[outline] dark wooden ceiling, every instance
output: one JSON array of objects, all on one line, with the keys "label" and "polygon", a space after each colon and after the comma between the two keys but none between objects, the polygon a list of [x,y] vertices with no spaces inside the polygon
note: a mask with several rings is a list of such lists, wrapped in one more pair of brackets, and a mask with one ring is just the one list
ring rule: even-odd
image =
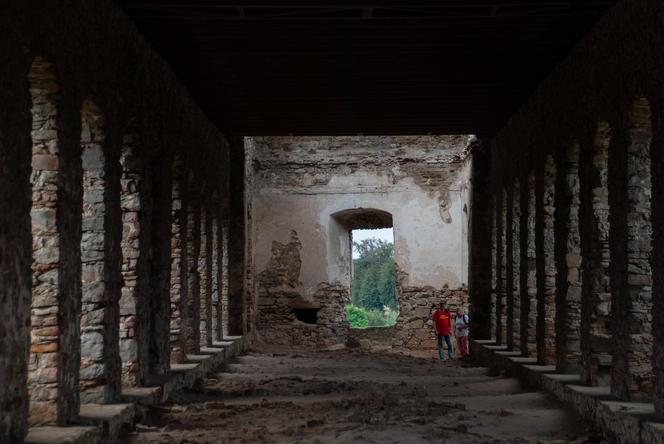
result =
[{"label": "dark wooden ceiling", "polygon": [[141,31],[168,62],[215,124],[224,132],[233,135],[450,134],[491,134],[497,131],[615,0],[319,0],[117,0]]}]

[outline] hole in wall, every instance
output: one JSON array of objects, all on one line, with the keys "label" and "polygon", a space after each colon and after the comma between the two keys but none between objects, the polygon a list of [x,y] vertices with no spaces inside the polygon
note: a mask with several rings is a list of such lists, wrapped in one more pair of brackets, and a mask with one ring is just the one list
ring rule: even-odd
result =
[{"label": "hole in wall", "polygon": [[292,310],[298,320],[305,323],[314,325],[317,324],[317,318],[318,312],[321,308],[300,308]]}]

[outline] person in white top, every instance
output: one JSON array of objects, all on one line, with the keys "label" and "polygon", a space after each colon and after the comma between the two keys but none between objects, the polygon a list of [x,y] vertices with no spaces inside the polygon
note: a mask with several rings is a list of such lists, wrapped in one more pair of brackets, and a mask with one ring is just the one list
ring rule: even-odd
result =
[{"label": "person in white top", "polygon": [[462,357],[469,356],[468,335],[469,337],[469,317],[464,312],[462,308],[458,308],[456,313],[455,320],[455,334],[459,352],[461,353]]}]

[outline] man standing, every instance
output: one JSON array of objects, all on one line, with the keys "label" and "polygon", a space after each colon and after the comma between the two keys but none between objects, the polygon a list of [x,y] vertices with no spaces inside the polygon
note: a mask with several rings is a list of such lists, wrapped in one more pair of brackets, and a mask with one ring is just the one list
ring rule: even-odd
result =
[{"label": "man standing", "polygon": [[444,302],[442,302],[439,307],[434,313],[432,318],[438,341],[439,355],[441,362],[445,360],[445,353],[443,340],[447,344],[449,360],[454,359],[454,351],[451,338],[452,322],[452,316],[450,312],[447,308]]}]

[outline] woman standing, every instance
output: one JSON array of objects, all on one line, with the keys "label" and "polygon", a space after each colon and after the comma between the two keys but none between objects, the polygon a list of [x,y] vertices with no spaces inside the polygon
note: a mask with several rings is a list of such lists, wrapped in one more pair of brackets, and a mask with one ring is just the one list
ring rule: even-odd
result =
[{"label": "woman standing", "polygon": [[462,358],[470,355],[469,352],[468,340],[469,334],[469,320],[468,315],[464,314],[463,308],[458,308],[455,319],[455,333],[458,349],[462,357]]}]

